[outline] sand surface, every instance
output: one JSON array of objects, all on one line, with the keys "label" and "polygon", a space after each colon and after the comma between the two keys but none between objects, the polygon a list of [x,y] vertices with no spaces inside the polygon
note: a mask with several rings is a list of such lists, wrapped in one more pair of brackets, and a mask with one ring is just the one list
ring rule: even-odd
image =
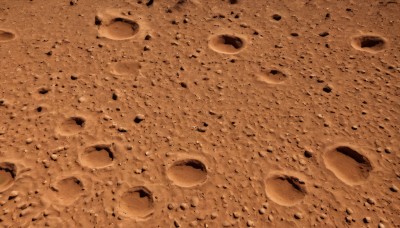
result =
[{"label": "sand surface", "polygon": [[0,227],[322,227],[400,227],[400,0],[365,1],[351,0],[295,0],[153,0],[0,0]]}]

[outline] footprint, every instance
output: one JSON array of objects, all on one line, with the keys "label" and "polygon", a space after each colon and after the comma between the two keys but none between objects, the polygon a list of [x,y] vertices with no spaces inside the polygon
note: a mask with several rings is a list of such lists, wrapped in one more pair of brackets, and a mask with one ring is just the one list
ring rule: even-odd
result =
[{"label": "footprint", "polygon": [[98,15],[95,20],[95,24],[98,26],[98,30],[99,36],[107,38],[113,40],[123,40],[132,39],[139,32],[140,28],[139,24],[135,21],[126,17],[118,16],[115,17],[111,15],[102,16]]},{"label": "footprint", "polygon": [[85,126],[86,124],[86,120],[82,117],[77,116],[73,116],[73,117],[68,118],[64,121],[62,123],[60,127],[60,130],[62,134],[66,135],[70,135],[75,134],[82,130]]},{"label": "footprint", "polygon": [[15,34],[9,31],[7,31],[0,29],[0,42],[4,42],[13,40],[16,37]]},{"label": "footprint", "polygon": [[128,75],[137,76],[141,67],[139,63],[131,61],[127,61],[125,62],[121,62],[113,63],[111,66],[111,73],[115,75]]},{"label": "footprint", "polygon": [[72,176],[63,179],[59,181],[58,182],[53,190],[57,192],[57,197],[60,202],[65,205],[71,204],[72,203],[80,197],[84,190],[84,186],[81,180],[76,177]]},{"label": "footprint", "polygon": [[130,189],[122,194],[119,205],[122,213],[128,217],[139,218],[146,218],[152,215],[154,211],[154,201],[152,192],[147,188],[142,186],[138,186]]},{"label": "footprint", "polygon": [[257,79],[262,82],[266,82],[265,83],[274,85],[279,84],[283,84],[289,77],[287,74],[282,71],[275,68],[271,68],[273,69],[263,70],[257,75]]},{"label": "footprint", "polygon": [[96,145],[85,148],[85,149],[80,156],[80,161],[82,165],[91,168],[103,168],[112,165],[114,159],[115,159],[113,150],[112,150],[110,145],[98,144],[100,145]]},{"label": "footprint", "polygon": [[236,54],[240,52],[244,49],[245,45],[245,43],[244,39],[234,35],[223,34],[219,34],[211,37],[208,44],[210,49],[216,52],[226,54]]},{"label": "footprint", "polygon": [[278,204],[285,206],[292,206],[300,202],[307,194],[304,182],[300,180],[296,177],[285,175],[274,175],[266,180],[266,185],[265,189],[268,197],[272,200]]},{"label": "footprint", "polygon": [[168,178],[174,183],[179,186],[184,187],[191,187],[195,186],[200,185],[206,182],[208,177],[207,173],[207,169],[205,165],[201,161],[193,159],[189,159],[185,160],[176,161],[172,166],[168,168],[167,173]]},{"label": "footprint", "polygon": [[372,53],[376,53],[385,50],[387,46],[387,41],[385,38],[375,35],[361,35],[359,36],[353,37],[351,43],[352,47],[358,50],[364,51]]},{"label": "footprint", "polygon": [[339,146],[327,151],[324,155],[324,160],[326,167],[330,170],[341,180],[345,183],[349,185],[355,185],[360,184],[366,180],[369,176],[373,168],[369,159],[354,149],[348,146]]},{"label": "footprint", "polygon": [[16,176],[16,168],[15,164],[7,162],[4,162],[0,163],[0,192],[3,192],[10,188],[14,183]]}]

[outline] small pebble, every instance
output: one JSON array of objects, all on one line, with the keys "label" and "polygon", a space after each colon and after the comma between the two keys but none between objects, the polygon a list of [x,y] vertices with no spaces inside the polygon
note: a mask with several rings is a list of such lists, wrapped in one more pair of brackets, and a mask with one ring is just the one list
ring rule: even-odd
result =
[{"label": "small pebble", "polygon": [[188,204],[184,203],[183,202],[180,206],[181,209],[184,210],[188,209],[189,208]]},{"label": "small pebble", "polygon": [[175,207],[175,205],[171,203],[169,203],[167,207],[169,210],[173,210]]},{"label": "small pebble", "polygon": [[368,198],[367,201],[368,203],[374,205],[376,203],[374,199],[370,198]]},{"label": "small pebble", "polygon": [[393,192],[398,192],[399,190],[397,186],[393,185],[390,187],[390,190]]},{"label": "small pebble", "polygon": [[50,156],[52,160],[56,161],[58,159],[58,155],[57,154],[53,154]]},{"label": "small pebble", "polygon": [[275,218],[271,215],[268,215],[268,219],[271,223],[274,219]]},{"label": "small pebble", "polygon": [[260,208],[262,209],[259,209],[259,213],[262,215],[263,214],[265,214],[266,210],[264,208]]},{"label": "small pebble", "polygon": [[346,213],[349,215],[353,214],[353,210],[350,208],[346,208]]},{"label": "small pebble", "polygon": [[364,223],[370,223],[371,222],[371,218],[369,217],[365,217],[363,220]]},{"label": "small pebble", "polygon": [[379,223],[378,226],[378,228],[385,228],[385,225],[383,223]]},{"label": "small pebble", "polygon": [[135,123],[139,123],[143,121],[144,119],[145,121],[145,116],[141,114],[139,114],[135,117],[134,121]]},{"label": "small pebble", "polygon": [[254,226],[254,222],[252,220],[248,220],[247,223],[248,228],[249,227],[253,227]]},{"label": "small pebble", "polygon": [[299,212],[298,212],[294,214],[294,217],[297,219],[302,219],[303,217],[303,215]]},{"label": "small pebble", "polygon": [[212,212],[211,215],[211,219],[216,219],[218,217],[218,213],[216,212]]},{"label": "small pebble", "polygon": [[10,193],[10,197],[15,197],[19,195],[19,192],[14,190],[15,191],[11,191]]},{"label": "small pebble", "polygon": [[238,212],[234,212],[233,215],[234,218],[237,219],[239,218],[241,214]]},{"label": "small pebble", "polygon": [[198,197],[193,197],[191,200],[191,206],[193,207],[197,207],[199,203],[199,201],[200,201]]}]

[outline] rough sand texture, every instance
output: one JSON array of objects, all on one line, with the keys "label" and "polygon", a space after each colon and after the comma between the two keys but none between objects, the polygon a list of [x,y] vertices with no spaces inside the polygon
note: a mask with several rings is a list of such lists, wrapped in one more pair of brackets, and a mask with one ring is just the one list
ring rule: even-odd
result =
[{"label": "rough sand texture", "polygon": [[312,227],[400,227],[400,1],[271,0],[64,0],[54,1],[32,0],[2,0],[0,7],[0,227]]}]

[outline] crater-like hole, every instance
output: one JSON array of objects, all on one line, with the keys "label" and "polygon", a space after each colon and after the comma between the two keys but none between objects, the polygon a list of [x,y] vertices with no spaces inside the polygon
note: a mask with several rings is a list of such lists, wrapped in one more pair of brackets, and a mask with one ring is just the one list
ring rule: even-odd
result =
[{"label": "crater-like hole", "polygon": [[6,190],[13,185],[17,174],[17,172],[15,164],[7,162],[4,162],[0,163],[0,192],[2,192]]},{"label": "crater-like hole", "polygon": [[359,152],[352,148],[348,146],[339,146],[324,154],[324,160],[326,167],[334,173],[338,178],[344,182],[349,185],[354,185],[359,184],[366,180],[369,177],[370,173],[373,169],[372,165],[369,159],[365,156]]},{"label": "crater-like hole", "polygon": [[207,179],[207,169],[205,165],[201,161],[193,159],[189,159],[187,160],[183,160],[176,162],[167,170],[167,174],[169,178],[177,185],[184,187],[190,187],[204,183]]},{"label": "crater-like hole", "polygon": [[245,44],[243,39],[237,36],[225,34],[221,34],[223,35],[217,35],[211,38],[209,42],[209,47],[213,50],[220,53],[229,54],[235,54],[239,52],[243,49]]},{"label": "crater-like hole", "polygon": [[381,46],[385,43],[383,39],[379,37],[368,36],[361,38],[361,48],[372,48],[377,46]]}]

